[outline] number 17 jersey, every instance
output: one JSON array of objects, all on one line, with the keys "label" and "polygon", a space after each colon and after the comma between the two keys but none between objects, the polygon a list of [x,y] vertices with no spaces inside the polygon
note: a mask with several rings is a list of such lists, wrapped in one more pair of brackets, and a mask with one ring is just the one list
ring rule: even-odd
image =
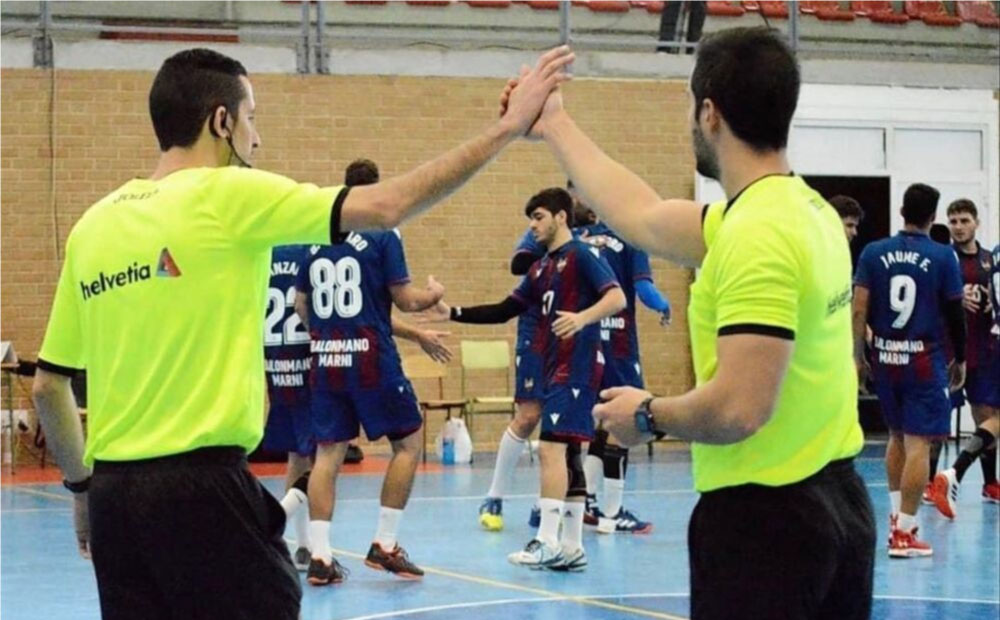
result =
[{"label": "number 17 jersey", "polygon": [[311,389],[315,391],[338,392],[375,389],[402,377],[400,358],[392,337],[390,287],[407,283],[409,279],[400,233],[396,230],[384,232],[349,233],[343,243],[332,246],[313,246],[308,249],[296,282],[297,290],[308,295],[310,343],[312,356]]},{"label": "number 17 jersey", "polygon": [[932,241],[927,235],[903,231],[892,237],[871,243],[861,253],[854,283],[869,289],[869,312],[868,321],[873,333],[873,360],[877,380],[910,385],[925,383],[946,384],[946,360],[943,348],[945,319],[942,309],[948,300],[962,299],[963,289],[957,256],[950,247]]}]

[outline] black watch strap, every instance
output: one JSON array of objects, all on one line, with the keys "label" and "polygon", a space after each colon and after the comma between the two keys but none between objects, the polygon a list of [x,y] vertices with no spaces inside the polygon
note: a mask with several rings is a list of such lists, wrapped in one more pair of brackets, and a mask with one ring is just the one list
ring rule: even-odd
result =
[{"label": "black watch strap", "polygon": [[74,493],[82,493],[88,491],[92,477],[88,475],[85,479],[75,482],[71,482],[64,479],[62,483],[65,488]]}]

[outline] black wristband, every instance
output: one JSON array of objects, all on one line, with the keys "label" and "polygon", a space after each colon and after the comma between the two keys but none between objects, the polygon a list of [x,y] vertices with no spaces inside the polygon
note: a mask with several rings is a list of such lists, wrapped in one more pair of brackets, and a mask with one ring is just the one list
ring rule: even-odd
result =
[{"label": "black wristband", "polygon": [[92,477],[93,476],[88,476],[84,479],[76,482],[71,482],[65,479],[62,482],[63,486],[74,494],[82,493],[88,491]]}]

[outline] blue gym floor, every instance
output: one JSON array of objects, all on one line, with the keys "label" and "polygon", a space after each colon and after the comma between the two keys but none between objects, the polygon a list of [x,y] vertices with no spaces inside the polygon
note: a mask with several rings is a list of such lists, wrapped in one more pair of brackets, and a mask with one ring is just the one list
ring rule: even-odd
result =
[{"label": "blue gym floor", "polygon": [[[529,618],[554,619],[688,618],[686,525],[697,496],[691,490],[688,452],[659,449],[652,462],[636,450],[628,475],[627,506],[656,524],[653,533],[644,536],[584,534],[590,567],[581,574],[534,572],[508,564],[506,554],[523,546],[533,534],[526,521],[537,485],[537,468],[524,457],[516,477],[514,495],[504,502],[505,530],[490,534],[479,529],[475,513],[491,477],[492,459],[481,455],[473,466],[457,466],[419,475],[401,530],[401,542],[427,574],[422,582],[407,582],[367,568],[360,562],[374,534],[381,475],[347,475],[340,480],[338,508],[332,530],[332,543],[340,560],[352,572],[343,585],[319,588],[304,585],[303,620],[400,618],[491,619]],[[876,560],[874,619],[995,619],[1000,617],[1000,559],[998,506],[984,503],[979,496],[982,474],[977,464],[966,477],[956,522],[949,522],[928,505],[919,514],[922,536],[932,544],[935,554],[930,558],[890,561],[881,546]],[[58,485],[9,485],[0,490],[0,566],[0,615],[5,620],[94,620],[100,616],[92,567],[75,553],[68,493]],[[880,542],[887,538],[887,495],[881,445],[871,445],[859,461],[859,468],[868,483],[878,517]],[[276,494],[281,490],[282,479],[269,477],[264,484]],[[953,446],[941,459],[949,464],[955,454]]]}]

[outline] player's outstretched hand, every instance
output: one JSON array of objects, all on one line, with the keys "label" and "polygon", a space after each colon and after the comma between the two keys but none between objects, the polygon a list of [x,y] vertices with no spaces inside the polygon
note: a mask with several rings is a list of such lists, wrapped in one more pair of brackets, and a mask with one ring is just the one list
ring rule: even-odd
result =
[{"label": "player's outstretched hand", "polygon": [[949,383],[949,392],[955,392],[959,390],[964,386],[966,378],[966,362],[957,363],[953,361],[948,367]]},{"label": "player's outstretched hand", "polygon": [[635,413],[644,400],[652,396],[650,392],[636,388],[627,386],[612,388],[601,391],[600,398],[605,401],[595,406],[593,412],[595,419],[603,422],[603,428],[613,435],[621,446],[630,447],[644,443],[653,439],[653,435],[640,433],[635,423]]},{"label": "player's outstretched hand", "polygon": [[523,65],[517,79],[508,81],[501,95],[500,109],[501,117],[512,123],[517,135],[541,138],[541,132],[536,132],[533,128],[549,98],[561,83],[572,78],[565,68],[576,58],[568,46],[561,46],[550,50],[541,56],[533,69]]},{"label": "player's outstretched hand", "polygon": [[89,547],[90,531],[88,505],[88,492],[75,493],[73,497],[74,501],[73,513],[74,527],[78,545],[78,551],[83,558],[87,560],[91,559],[91,553]]},{"label": "player's outstretched hand", "polygon": [[666,327],[671,325],[672,319],[671,311],[669,308],[662,313],[661,313],[659,322],[660,326]]},{"label": "player's outstretched hand", "polygon": [[579,313],[563,311],[557,311],[558,318],[553,322],[552,329],[553,333],[558,337],[562,339],[566,339],[570,338],[582,330],[587,325]]},{"label": "player's outstretched hand", "polygon": [[453,358],[453,353],[448,346],[444,344],[443,339],[450,336],[450,332],[437,331],[433,330],[418,330],[417,338],[418,342],[422,349],[430,358],[436,362],[444,364],[449,362]]},{"label": "player's outstretched hand", "polygon": [[979,288],[973,284],[971,285],[965,285],[963,289],[963,295],[962,304],[965,310],[971,313],[978,313],[980,309],[981,294]]},{"label": "player's outstretched hand", "polygon": [[446,322],[450,320],[451,312],[450,306],[442,300],[433,306],[420,313],[417,318],[417,323],[423,323]]}]

